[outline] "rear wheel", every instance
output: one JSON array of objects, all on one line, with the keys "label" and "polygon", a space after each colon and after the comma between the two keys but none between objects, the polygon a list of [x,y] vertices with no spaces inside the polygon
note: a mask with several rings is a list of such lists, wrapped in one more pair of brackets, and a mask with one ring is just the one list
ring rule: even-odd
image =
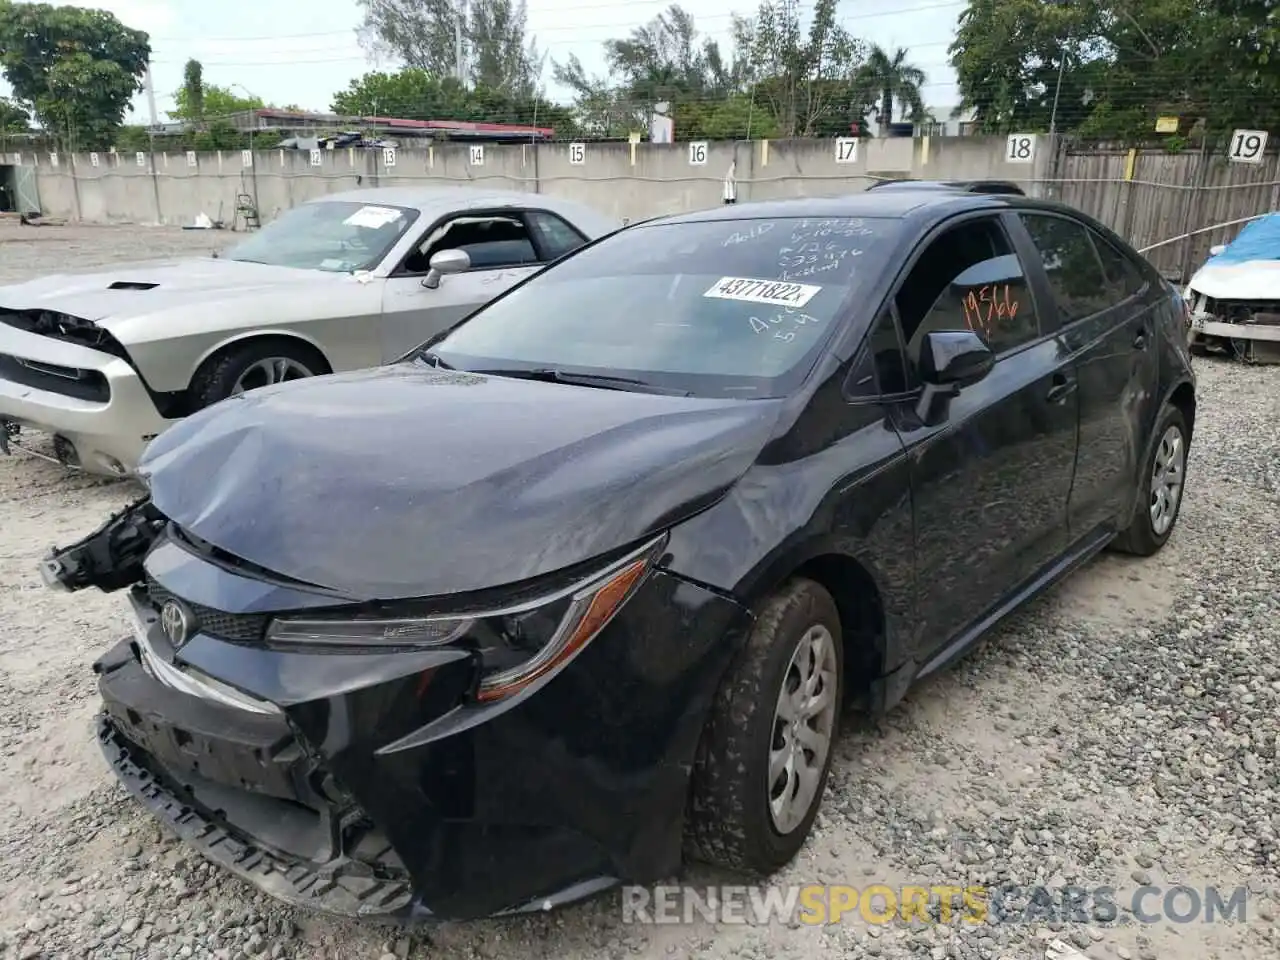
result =
[{"label": "rear wheel", "polygon": [[323,359],[312,349],[303,344],[293,344],[276,340],[248,340],[207,361],[193,380],[190,392],[193,409],[201,409],[229,397],[262,387],[304,378],[328,372]]},{"label": "rear wheel", "polygon": [[842,630],[835,603],[823,586],[806,579],[796,579],[764,603],[746,645],[719,689],[695,759],[686,827],[686,849],[691,857],[723,867],[755,874],[769,874],[789,862],[802,847],[818,811],[829,772],[838,729],[843,690]]},{"label": "rear wheel", "polygon": [[1170,537],[1178,519],[1184,491],[1189,438],[1185,417],[1175,406],[1167,405],[1157,422],[1156,439],[1141,476],[1138,508],[1129,527],[1116,538],[1112,545],[1116,550],[1140,556],[1149,556],[1161,549]]}]

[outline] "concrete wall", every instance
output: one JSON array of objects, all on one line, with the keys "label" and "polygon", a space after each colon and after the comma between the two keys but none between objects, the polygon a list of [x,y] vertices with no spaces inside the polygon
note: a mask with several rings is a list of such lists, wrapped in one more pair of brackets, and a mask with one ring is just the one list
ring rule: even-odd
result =
[{"label": "concrete wall", "polygon": [[925,138],[860,141],[854,162],[838,162],[836,140],[713,142],[707,145],[705,164],[691,163],[690,144],[586,143],[579,164],[572,144],[484,145],[482,164],[473,164],[470,145],[452,144],[397,152],[390,167],[381,151],[352,150],[320,151],[318,166],[308,151],[258,151],[248,163],[239,151],[196,154],[0,155],[0,161],[37,166],[41,210],[45,215],[85,221],[190,224],[200,213],[232,223],[237,193],[255,197],[264,222],[293,205],[330,192],[371,186],[464,184],[568,196],[614,216],[634,219],[720,205],[725,180],[732,169],[737,188],[737,201],[832,194],[860,190],[881,177],[1014,179],[1027,182],[1042,179],[1048,162],[1047,142],[1042,137],[1032,164],[1006,164],[1004,138]]}]

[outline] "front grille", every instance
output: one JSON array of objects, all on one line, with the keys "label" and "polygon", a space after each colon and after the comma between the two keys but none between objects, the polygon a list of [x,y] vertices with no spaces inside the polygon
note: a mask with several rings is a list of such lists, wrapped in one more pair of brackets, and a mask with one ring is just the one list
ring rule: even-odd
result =
[{"label": "front grille", "polygon": [[1260,300],[1254,301],[1226,299],[1205,298],[1204,311],[1214,315],[1227,322],[1240,323],[1253,323],[1272,326],[1280,324],[1280,300]]},{"label": "front grille", "polygon": [[98,371],[54,365],[0,354],[0,377],[13,383],[78,399],[103,403],[110,401],[110,387],[105,377]]},{"label": "front grille", "polygon": [[176,597],[152,578],[147,577],[147,593],[152,603],[158,610],[168,599],[181,599],[198,619],[198,631],[223,639],[242,642],[257,642],[263,640],[270,618],[263,614],[232,614],[201,605]]}]

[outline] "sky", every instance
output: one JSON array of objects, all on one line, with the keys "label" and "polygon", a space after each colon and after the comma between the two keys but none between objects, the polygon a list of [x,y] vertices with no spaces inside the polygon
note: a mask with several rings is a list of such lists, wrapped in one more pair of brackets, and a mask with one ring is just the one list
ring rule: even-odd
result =
[{"label": "sky", "polygon": [[[159,120],[174,103],[173,94],[181,85],[183,65],[191,56],[203,62],[205,82],[256,95],[267,102],[298,105],[307,110],[328,111],[332,95],[369,70],[395,68],[393,63],[374,63],[358,44],[355,31],[361,15],[354,0],[141,0],[81,0],[75,5],[107,9],[129,26],[151,34],[152,68]],[[838,17],[854,35],[888,48],[908,47],[911,60],[928,74],[925,101],[942,118],[958,100],[953,71],[946,65],[948,47],[965,0],[842,0]],[[603,40],[622,36],[664,10],[672,0],[628,0],[624,3],[599,0],[528,0],[528,33],[552,59],[562,60],[575,53],[590,74],[604,74]],[[756,0],[682,0],[702,34],[717,39],[728,55],[731,13],[753,14]],[[129,122],[144,123],[150,118],[147,98],[136,97]],[[549,62],[544,79],[550,97],[568,103],[568,92],[553,85]],[[9,92],[0,77],[0,95]],[[812,3],[801,0],[803,10]]]}]

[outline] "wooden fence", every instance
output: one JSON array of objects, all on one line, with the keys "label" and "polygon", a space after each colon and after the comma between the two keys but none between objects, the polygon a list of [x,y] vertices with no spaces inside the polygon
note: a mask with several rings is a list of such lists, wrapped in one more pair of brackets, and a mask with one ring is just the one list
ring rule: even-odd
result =
[{"label": "wooden fence", "polygon": [[[1269,152],[1258,165],[1228,162],[1223,149],[1214,154],[1193,148],[1179,154],[1164,151],[1064,144],[1061,148],[1046,193],[1100,219],[1139,248],[1220,223],[1280,210],[1280,153]],[[1208,232],[1151,251],[1146,255],[1167,277],[1184,282],[1207,257],[1210,246],[1232,240],[1242,227],[1238,225]]]}]

